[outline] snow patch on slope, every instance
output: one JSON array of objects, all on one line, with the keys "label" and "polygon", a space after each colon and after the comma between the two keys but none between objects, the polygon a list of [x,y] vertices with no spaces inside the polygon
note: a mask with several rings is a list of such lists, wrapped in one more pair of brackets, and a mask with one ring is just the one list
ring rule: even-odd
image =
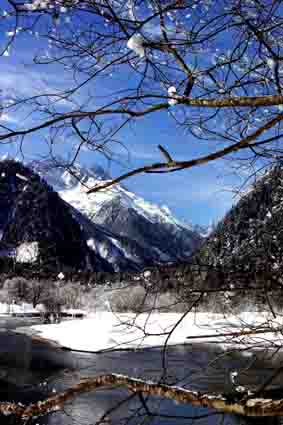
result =
[{"label": "snow patch on slope", "polygon": [[36,261],[38,257],[39,253],[39,247],[38,242],[32,242],[30,243],[26,242],[19,245],[16,249],[16,262],[23,263],[31,263]]}]

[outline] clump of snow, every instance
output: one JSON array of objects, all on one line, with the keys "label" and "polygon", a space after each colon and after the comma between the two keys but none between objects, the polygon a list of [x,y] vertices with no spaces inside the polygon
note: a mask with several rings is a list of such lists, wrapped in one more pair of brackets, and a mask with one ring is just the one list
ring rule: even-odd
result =
[{"label": "clump of snow", "polygon": [[143,276],[145,279],[150,278],[151,274],[151,271],[149,270],[147,270],[143,272]]},{"label": "clump of snow", "polygon": [[169,96],[168,103],[171,107],[172,106],[176,105],[178,102],[177,96],[177,92],[176,87],[172,86],[168,88],[168,98]]},{"label": "clump of snow", "polygon": [[4,52],[3,56],[7,56],[6,57],[10,56],[10,47],[7,47],[5,51]]},{"label": "clump of snow", "polygon": [[96,250],[95,241],[93,238],[91,238],[87,240],[87,243],[88,247],[92,249],[92,250]]},{"label": "clump of snow", "polygon": [[25,242],[20,245],[16,248],[16,262],[23,263],[31,263],[36,261],[38,257],[39,253],[39,247],[38,242],[34,241],[36,242]]},{"label": "clump of snow", "polygon": [[21,5],[20,6],[21,10],[27,10],[31,11],[42,10],[46,9],[50,7],[50,1],[48,0],[34,0],[32,1],[34,2]]},{"label": "clump of snow", "polygon": [[128,40],[127,45],[127,47],[131,50],[132,50],[138,55],[142,58],[145,56],[144,40],[141,34],[135,34]]}]

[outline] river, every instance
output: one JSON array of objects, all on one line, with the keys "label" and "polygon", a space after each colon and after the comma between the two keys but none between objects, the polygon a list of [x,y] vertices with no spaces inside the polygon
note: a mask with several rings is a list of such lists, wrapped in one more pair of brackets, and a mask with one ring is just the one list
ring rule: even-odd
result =
[{"label": "river", "polygon": [[[172,347],[168,349],[166,356],[166,370],[162,367],[165,360],[161,349],[153,349],[95,354],[84,354],[65,351],[47,345],[39,341],[33,341],[27,336],[14,334],[14,329],[19,326],[28,326],[36,322],[29,320],[0,318],[0,400],[14,400],[28,403],[55,391],[60,391],[86,377],[113,372],[156,381],[166,372],[166,382],[204,391],[231,391],[231,382],[228,374],[233,370],[238,370],[240,374],[239,384],[255,386],[261,385],[283,358],[277,353],[226,352],[214,345],[192,345]],[[56,425],[93,425],[108,411],[128,397],[129,393],[121,389],[110,390],[108,389],[86,394],[77,398],[66,405],[64,412],[57,412],[47,417],[36,419],[35,424]],[[241,424],[278,423],[270,420],[258,421],[247,421],[246,419],[229,416],[216,416],[204,417],[196,422],[189,418],[210,413],[205,409],[198,409],[155,398],[148,401],[148,407],[151,413],[160,413],[169,417],[158,418],[152,417],[146,423],[173,425],[195,423],[202,424]],[[135,397],[129,401],[121,404],[120,408],[108,413],[103,420],[102,425],[143,424],[145,413],[139,398]],[[277,380],[277,385],[283,377],[279,376]],[[170,418],[177,415],[183,418]],[[92,331],[99,332],[99,328]],[[1,425],[5,423],[1,419]]]}]

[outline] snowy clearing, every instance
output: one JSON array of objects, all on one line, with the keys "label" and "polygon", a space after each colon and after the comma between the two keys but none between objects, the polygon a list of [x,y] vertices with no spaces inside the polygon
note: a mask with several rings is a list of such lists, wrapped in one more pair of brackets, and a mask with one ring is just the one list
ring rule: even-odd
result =
[{"label": "snowy clearing", "polygon": [[[8,317],[14,314],[24,315],[25,314],[29,315],[32,314],[38,314],[46,311],[46,307],[42,304],[38,304],[34,309],[32,305],[33,304],[27,303],[18,304],[11,302],[13,303],[7,304],[9,303],[1,303],[0,301],[0,316],[3,316]],[[61,313],[67,314],[70,316],[81,315],[85,315],[87,314],[85,310],[72,308],[62,308]]]},{"label": "snowy clearing", "polygon": [[[195,313],[188,314],[174,330],[176,323],[182,318],[182,314],[176,313],[157,313],[136,315],[132,313],[115,314],[110,312],[98,312],[85,319],[62,322],[58,324],[33,326],[32,329],[37,331],[41,337],[55,341],[61,345],[73,350],[96,352],[101,350],[124,349],[136,349],[162,346],[165,342],[169,345],[199,343],[219,343],[225,347],[235,346],[242,349],[261,349],[265,347],[274,348],[283,344],[283,338],[281,333],[283,318],[272,319],[270,313],[264,312],[257,313],[245,312],[238,316],[225,317],[221,314]],[[223,333],[232,335],[223,337]],[[173,332],[169,337],[169,331]],[[247,336],[242,333],[249,333]],[[255,331],[260,331],[256,335]],[[188,337],[192,337],[191,341]]]},{"label": "snowy clearing", "polygon": [[0,315],[8,316],[12,314],[19,314],[30,313],[28,314],[35,313],[39,313],[41,308],[41,306],[36,307],[38,308],[33,308],[32,304],[27,303],[17,304],[13,302],[9,304],[7,303],[0,303]]}]

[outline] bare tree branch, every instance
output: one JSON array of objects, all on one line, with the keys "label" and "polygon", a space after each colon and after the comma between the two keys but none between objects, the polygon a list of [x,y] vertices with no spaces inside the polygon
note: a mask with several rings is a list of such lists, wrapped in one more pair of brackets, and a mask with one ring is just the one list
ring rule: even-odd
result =
[{"label": "bare tree branch", "polygon": [[240,141],[217,152],[209,154],[205,156],[188,161],[177,161],[162,163],[156,163],[149,166],[141,167],[127,173],[111,181],[88,190],[88,194],[96,192],[100,190],[105,189],[126,179],[135,175],[143,173],[154,172],[162,172],[162,169],[168,169],[172,168],[174,171],[192,167],[197,165],[201,165],[220,158],[226,155],[239,150],[245,148],[265,132],[267,131],[283,120],[283,114],[278,114],[275,118],[268,122],[263,126],[258,129],[253,133]]},{"label": "bare tree branch", "polygon": [[238,402],[230,403],[222,394],[209,394],[193,391],[180,387],[170,386],[162,384],[158,384],[117,374],[109,374],[84,380],[70,388],[45,400],[27,406],[23,406],[13,403],[0,403],[0,412],[6,416],[11,415],[24,419],[41,416],[54,411],[60,410],[66,402],[71,400],[79,395],[105,387],[113,388],[122,386],[135,393],[141,393],[177,401],[181,403],[188,404],[193,406],[210,408],[220,412],[245,416],[250,417],[281,416],[283,413],[283,400],[274,400],[259,398],[250,398],[242,402]]}]

